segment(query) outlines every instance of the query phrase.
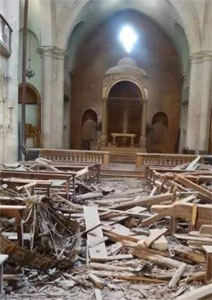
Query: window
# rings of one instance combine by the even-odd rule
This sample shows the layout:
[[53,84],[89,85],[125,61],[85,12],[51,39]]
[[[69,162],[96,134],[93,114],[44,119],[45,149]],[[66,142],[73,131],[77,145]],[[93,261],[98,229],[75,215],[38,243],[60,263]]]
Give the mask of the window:
[[8,23],[7,22],[1,14],[0,15],[0,50],[4,55],[9,56],[11,53],[11,36],[12,30]]
[[133,28],[128,25],[125,25],[120,32],[119,37],[119,39],[123,45],[127,53],[130,53],[134,45],[134,44],[137,40],[137,36]]

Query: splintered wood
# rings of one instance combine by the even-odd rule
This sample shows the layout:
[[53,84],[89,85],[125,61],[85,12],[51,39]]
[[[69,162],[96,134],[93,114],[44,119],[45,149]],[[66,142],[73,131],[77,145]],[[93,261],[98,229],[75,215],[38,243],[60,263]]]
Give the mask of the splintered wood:
[[[0,207],[1,211],[0,226],[1,231],[0,240],[0,252],[8,254],[10,259],[18,265],[45,270],[52,269],[44,275],[46,282],[52,282],[68,289],[78,286],[91,290],[91,296],[99,300],[104,299],[106,295],[114,299],[109,290],[121,290],[118,284],[124,285],[126,281],[130,284],[125,286],[120,297],[128,299],[154,299],[154,289],[158,292],[157,299],[190,299],[194,300],[210,295],[212,276],[212,166],[202,164],[202,157],[198,156],[194,161],[174,168],[157,166],[146,167],[146,182],[132,182],[132,178],[127,185],[127,180],[100,182],[100,165],[90,164],[86,166],[62,163],[56,163],[40,158],[32,162],[26,162],[22,167],[22,171],[14,169],[5,169],[0,172],[2,188],[0,195]],[[209,284],[197,288],[192,284],[197,281],[201,284]],[[56,276],[62,276],[55,280],[50,274],[55,269]],[[126,295],[128,290],[133,290],[133,294]],[[141,290],[133,286],[139,283]],[[73,269],[71,268],[75,260],[77,260]],[[161,286],[157,289],[156,284]],[[150,289],[148,283],[152,284]]]
[[[97,243],[102,239],[103,239],[103,235],[101,227],[97,227],[87,234],[87,241],[89,250],[89,254],[91,261],[103,261],[107,260],[107,251],[104,242],[100,244]],[[84,210],[85,222],[86,226],[86,230],[89,230],[95,227],[99,224],[100,224],[100,221],[97,208],[93,207],[86,207],[85,205]],[[97,244],[96,246],[94,245]]]

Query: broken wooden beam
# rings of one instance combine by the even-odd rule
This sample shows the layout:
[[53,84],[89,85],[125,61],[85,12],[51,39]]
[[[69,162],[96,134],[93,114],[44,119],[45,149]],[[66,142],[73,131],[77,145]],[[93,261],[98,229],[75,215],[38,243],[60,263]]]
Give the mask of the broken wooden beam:
[[177,285],[179,281],[186,269],[186,264],[184,263],[182,263],[178,268],[174,274],[168,285],[169,288],[173,288],[177,286],[175,285]]
[[[87,234],[87,238],[89,250],[89,254],[91,261],[106,261],[107,259],[107,252],[104,241],[103,243],[97,244],[99,240],[104,238],[101,226],[99,226],[92,230],[92,232]],[[98,211],[96,207],[90,207],[84,206],[84,213],[86,228],[87,231],[92,228],[93,228],[97,225],[101,223],[100,222]],[[90,247],[94,244],[96,244],[96,246]]]
[[[175,203],[168,205],[154,205],[150,208],[152,213],[157,213],[162,216],[169,216],[190,220],[192,220],[193,203],[185,203],[180,201],[176,201]],[[212,209],[212,205],[208,204],[204,205],[203,204],[199,204],[198,203],[197,208],[196,227],[200,227],[203,224],[210,224],[211,226],[212,219],[211,221]]]

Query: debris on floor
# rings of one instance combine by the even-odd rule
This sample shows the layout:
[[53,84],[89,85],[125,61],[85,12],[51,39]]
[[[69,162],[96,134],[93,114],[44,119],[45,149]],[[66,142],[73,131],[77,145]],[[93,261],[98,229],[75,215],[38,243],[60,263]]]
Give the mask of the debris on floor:
[[117,181],[111,180],[100,180],[101,170],[99,165],[94,163],[86,165],[50,162],[52,161],[40,158],[35,161],[3,166],[0,172],[0,253],[10,256],[4,262],[4,299],[32,299],[36,297],[40,299],[162,299],[201,299],[201,297],[211,297],[212,279],[212,166],[198,163],[199,159],[175,168],[152,166],[146,168],[146,181],[129,178]]

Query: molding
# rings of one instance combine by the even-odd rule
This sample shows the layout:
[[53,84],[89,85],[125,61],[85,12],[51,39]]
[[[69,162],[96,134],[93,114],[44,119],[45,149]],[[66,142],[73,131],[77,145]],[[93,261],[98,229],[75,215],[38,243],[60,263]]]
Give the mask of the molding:
[[212,50],[202,50],[200,51],[195,53],[191,53],[190,57],[189,57],[191,61],[191,63],[201,63],[205,61],[210,61],[208,62],[212,61]]
[[43,57],[51,57],[55,59],[62,60],[64,60],[66,55],[67,55],[67,51],[64,49],[60,49],[56,47],[50,46],[43,46],[38,49],[39,53],[41,53]]

